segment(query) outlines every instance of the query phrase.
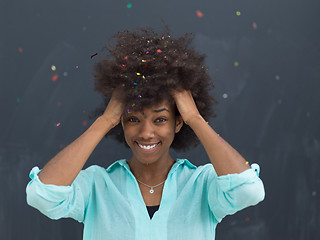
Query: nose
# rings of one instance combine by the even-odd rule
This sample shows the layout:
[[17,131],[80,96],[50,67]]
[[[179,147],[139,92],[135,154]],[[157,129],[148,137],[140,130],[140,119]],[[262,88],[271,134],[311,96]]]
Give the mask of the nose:
[[155,135],[154,130],[155,130],[153,125],[147,121],[144,121],[141,125],[140,129],[139,130],[139,137],[143,139],[150,139],[154,138]]

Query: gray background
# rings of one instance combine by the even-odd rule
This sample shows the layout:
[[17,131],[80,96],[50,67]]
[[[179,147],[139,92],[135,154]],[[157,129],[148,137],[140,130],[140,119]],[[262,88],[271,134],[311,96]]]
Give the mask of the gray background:
[[[235,239],[291,239],[320,239],[319,182],[320,138],[319,117],[320,68],[319,1],[283,0],[172,1],[134,1],[131,8],[126,7],[129,2],[123,1],[80,0],[60,1],[37,0],[31,1],[0,1],[0,160],[0,239],[82,239],[83,225],[71,219],[51,220],[26,203],[25,187],[30,180],[28,174],[33,166],[43,167],[53,156],[83,133],[94,122],[88,118],[89,112],[101,104],[103,99],[93,90],[92,67],[98,57],[91,58],[116,32],[137,27],[150,26],[160,33],[164,29],[161,19],[165,20],[171,28],[173,36],[177,37],[186,32],[195,32],[194,45],[199,52],[207,54],[206,64],[216,85],[213,94],[219,102],[216,108],[218,118],[208,120],[210,125],[251,163],[256,162],[261,166],[260,176],[265,185],[266,197],[260,204],[227,217],[218,225],[216,239],[224,240]],[[112,139],[102,139],[84,167],[95,164],[106,167],[118,159],[131,157],[130,152]],[[184,153],[172,153],[174,157],[187,158],[197,166],[207,164],[209,160],[203,146]],[[201,18],[197,17],[197,9],[205,15]],[[57,81],[50,80],[55,74],[59,75]],[[52,65],[56,66],[56,71],[51,70]],[[241,15],[237,16],[235,11],[240,11]],[[233,64],[237,61],[239,66]]]

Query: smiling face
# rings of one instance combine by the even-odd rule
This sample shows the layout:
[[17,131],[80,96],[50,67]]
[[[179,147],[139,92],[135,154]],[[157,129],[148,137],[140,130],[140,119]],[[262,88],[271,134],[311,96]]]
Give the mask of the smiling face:
[[170,157],[169,150],[174,138],[175,134],[180,131],[183,124],[182,118],[179,116],[176,120],[175,117],[174,106],[170,105],[168,101],[166,100],[157,106],[145,109],[141,112],[136,112],[126,113],[121,120],[122,125],[126,142],[131,149],[133,154],[132,160],[137,161],[142,164],[150,164],[158,162],[166,162]]

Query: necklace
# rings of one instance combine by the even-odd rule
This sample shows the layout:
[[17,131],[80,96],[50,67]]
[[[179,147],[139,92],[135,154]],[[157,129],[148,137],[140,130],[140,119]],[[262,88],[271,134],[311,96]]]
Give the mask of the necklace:
[[137,181],[138,181],[146,186],[151,188],[149,192],[152,194],[154,193],[153,187],[154,188],[164,183],[166,181],[164,181],[161,183],[155,186],[150,186],[146,184],[143,183],[137,179]]

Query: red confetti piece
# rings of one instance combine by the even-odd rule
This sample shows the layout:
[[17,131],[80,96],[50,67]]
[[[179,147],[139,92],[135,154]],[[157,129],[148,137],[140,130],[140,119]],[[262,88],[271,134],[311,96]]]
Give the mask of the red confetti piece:
[[54,74],[56,75],[52,76],[52,82],[56,82],[58,78],[58,74]]
[[18,50],[21,54],[23,52],[23,48],[21,47],[19,47]]
[[95,54],[91,56],[91,59],[95,56],[99,54],[97,53],[95,53]]
[[147,64],[145,64],[143,68],[144,69],[149,65]]
[[162,52],[159,48],[157,51],[157,52],[161,53]]
[[128,57],[129,56],[125,56],[124,59],[127,59]]
[[202,18],[203,17],[203,13],[201,11],[197,10],[196,13],[198,18]]
[[252,26],[254,27],[252,28],[256,30],[257,28],[257,23],[253,22]]
[[126,65],[122,64],[123,67],[126,67]]
[[58,126],[56,127],[60,126],[60,124],[59,122],[56,126]]
[[246,222],[249,222],[250,220],[249,216],[248,218],[247,216],[245,219]]
[[87,121],[83,121],[82,124],[83,127],[87,126],[88,122],[87,124]]

